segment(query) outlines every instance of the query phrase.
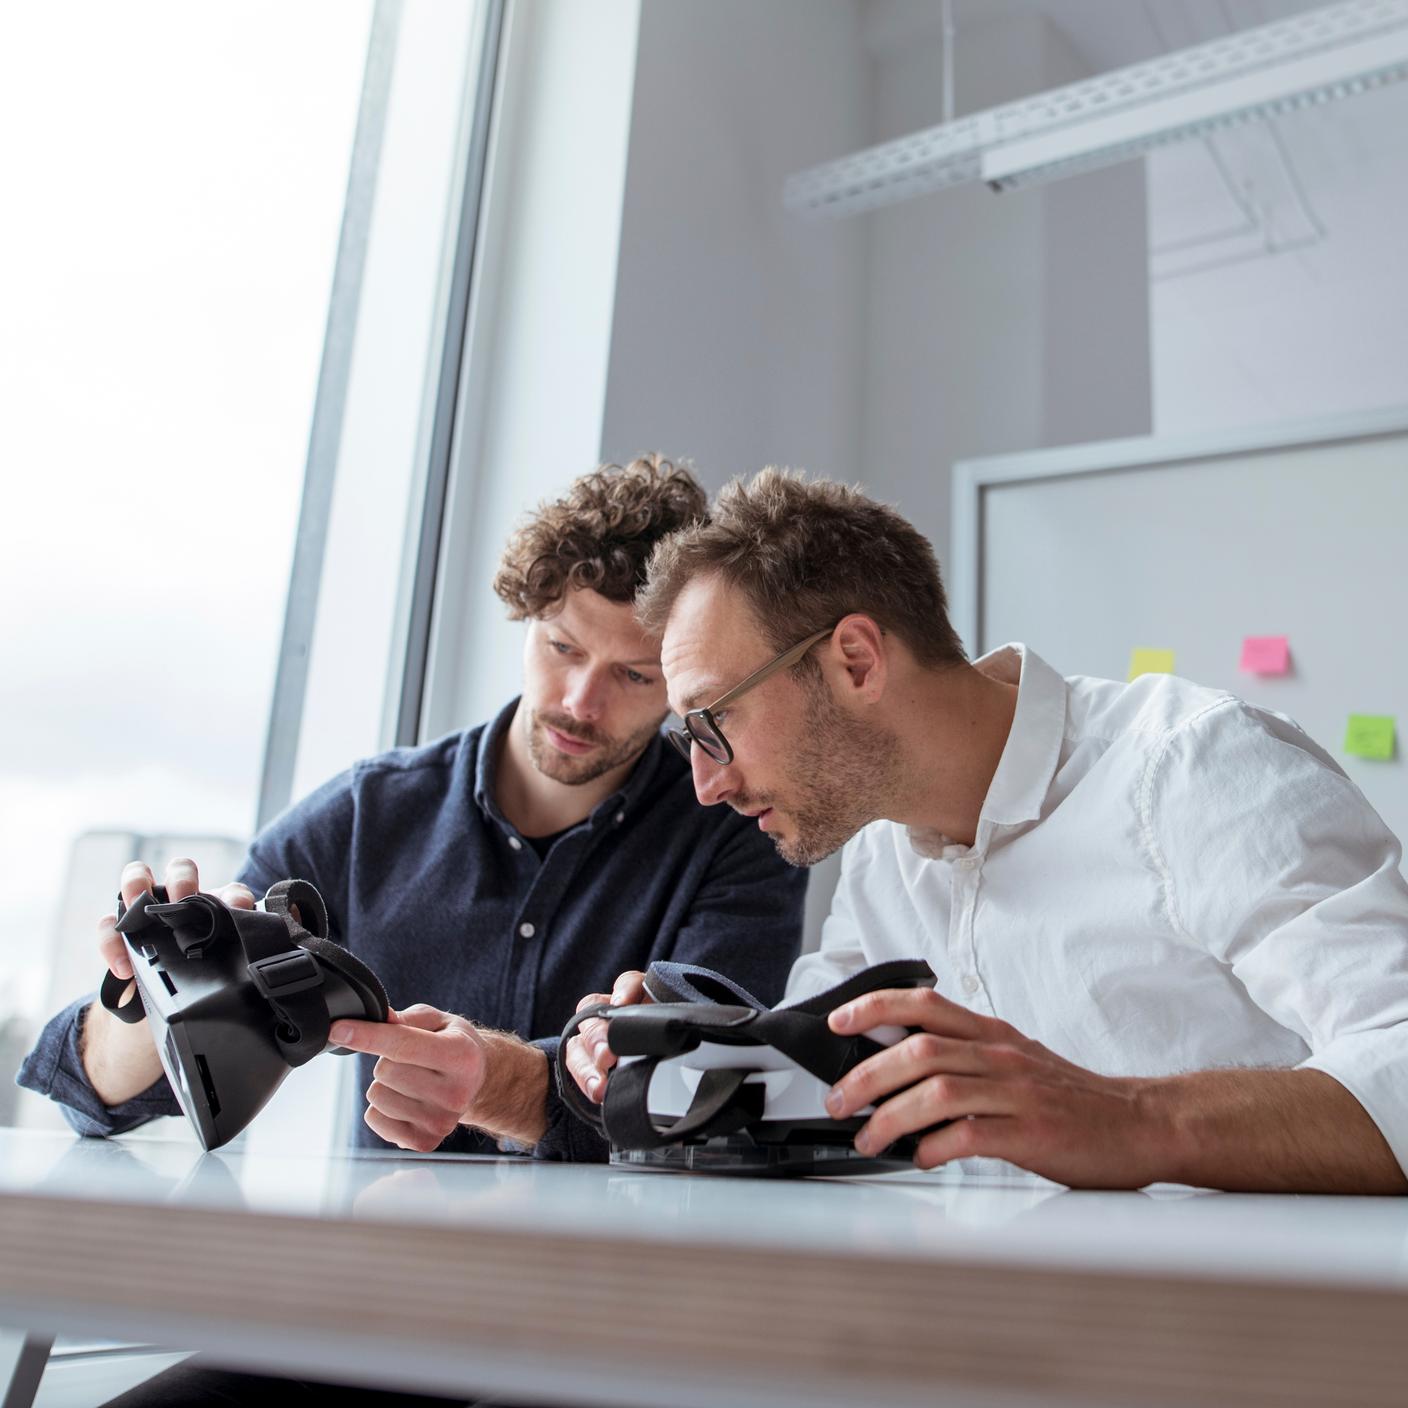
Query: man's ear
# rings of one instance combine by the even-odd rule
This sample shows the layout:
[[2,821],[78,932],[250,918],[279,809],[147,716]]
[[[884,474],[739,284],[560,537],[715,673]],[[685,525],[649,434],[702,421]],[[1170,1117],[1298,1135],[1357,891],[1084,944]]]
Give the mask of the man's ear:
[[883,694],[887,677],[887,656],[883,631],[874,619],[861,613],[854,613],[842,619],[834,629],[830,644],[839,657],[849,681],[847,691],[852,697],[874,703]]

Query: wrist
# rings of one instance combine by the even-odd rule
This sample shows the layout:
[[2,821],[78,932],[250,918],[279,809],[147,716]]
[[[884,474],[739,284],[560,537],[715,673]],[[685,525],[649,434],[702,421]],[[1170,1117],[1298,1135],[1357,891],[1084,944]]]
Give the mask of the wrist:
[[531,1147],[539,1142],[547,1132],[547,1099],[549,1072],[547,1057],[543,1051],[524,1042],[512,1033],[482,1030],[479,1034],[484,1043],[484,1074],[477,1096],[461,1117],[461,1123],[482,1129],[496,1138]]
[[1126,1083],[1131,1089],[1135,1113],[1137,1147],[1144,1151],[1148,1175],[1146,1182],[1195,1182],[1189,1173],[1196,1162],[1196,1131],[1192,1128],[1186,1100],[1182,1098],[1181,1081],[1171,1077],[1129,1078]]
[[78,1052],[84,1073],[98,1098],[109,1108],[121,1104],[150,1087],[162,1074],[160,1059],[151,1038],[148,1023],[128,1024],[120,1021],[95,1001],[78,1015]]

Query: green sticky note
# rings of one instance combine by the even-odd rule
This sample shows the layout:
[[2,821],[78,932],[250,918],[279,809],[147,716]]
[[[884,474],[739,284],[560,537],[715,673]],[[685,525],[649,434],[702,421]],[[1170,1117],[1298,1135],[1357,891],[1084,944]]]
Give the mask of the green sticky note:
[[1395,717],[1351,714],[1348,719],[1343,749],[1347,755],[1377,760],[1391,760],[1394,754],[1395,734]]
[[1127,679],[1131,681],[1143,674],[1152,673],[1172,674],[1174,670],[1174,651],[1163,649],[1135,648],[1132,652]]

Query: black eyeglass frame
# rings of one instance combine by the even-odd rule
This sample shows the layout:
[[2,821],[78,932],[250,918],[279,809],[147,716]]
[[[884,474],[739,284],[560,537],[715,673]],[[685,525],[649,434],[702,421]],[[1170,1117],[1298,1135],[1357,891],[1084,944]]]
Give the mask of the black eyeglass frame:
[[831,634],[835,628],[834,624],[806,637],[748,675],[745,679],[707,706],[688,711],[683,718],[684,729],[674,728],[666,730],[666,736],[688,763],[692,744],[697,743],[712,760],[722,766],[732,763],[734,756],[732,748],[712,712],[732,703],[775,673],[798,662],[811,647]]

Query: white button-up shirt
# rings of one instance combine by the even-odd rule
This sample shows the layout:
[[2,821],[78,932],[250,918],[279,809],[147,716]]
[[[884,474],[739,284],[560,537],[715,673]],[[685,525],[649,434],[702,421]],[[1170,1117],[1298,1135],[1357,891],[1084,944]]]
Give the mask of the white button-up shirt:
[[972,1010],[995,1016],[1080,1066],[1108,1075],[1156,1075],[1234,1066],[1313,1067],[1333,1076],[1361,1102],[1408,1171],[1408,899],[1398,841],[1330,756],[1284,716],[1169,675],[1145,675],[1128,684],[1059,674],[1025,646],[1010,644],[976,662],[990,677],[1020,685],[1014,721],[969,848],[886,820],[870,824],[849,841],[820,949],[799,959],[789,980],[788,999],[819,991],[864,966],[899,957],[923,957],[933,966],[939,993]]

